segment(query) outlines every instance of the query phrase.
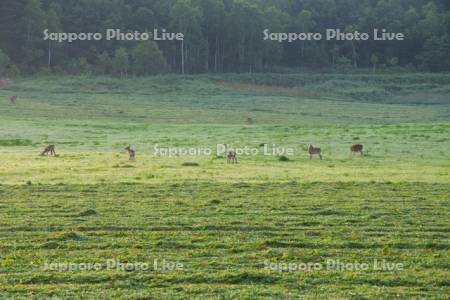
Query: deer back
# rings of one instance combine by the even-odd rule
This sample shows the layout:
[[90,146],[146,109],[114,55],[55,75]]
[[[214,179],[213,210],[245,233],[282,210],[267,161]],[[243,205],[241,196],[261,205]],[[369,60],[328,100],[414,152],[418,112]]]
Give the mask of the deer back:
[[311,154],[317,154],[321,153],[321,148],[315,147],[314,148],[311,144],[308,149],[308,152]]
[[353,144],[350,148],[352,152],[355,152],[362,151],[363,147],[363,145],[359,144]]

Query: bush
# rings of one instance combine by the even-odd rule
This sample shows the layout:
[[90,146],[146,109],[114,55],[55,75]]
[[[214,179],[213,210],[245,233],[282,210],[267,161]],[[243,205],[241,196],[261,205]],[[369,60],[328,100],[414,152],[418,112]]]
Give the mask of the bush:
[[143,41],[132,51],[133,67],[133,72],[137,75],[154,75],[166,72],[167,66],[167,62],[155,41]]
[[283,155],[281,156],[279,156],[278,160],[284,162],[289,161],[291,160],[287,157]]
[[92,73],[92,66],[87,62],[86,58],[77,58],[79,59],[74,59],[72,60],[67,64],[65,69],[67,73],[77,75],[85,74],[86,75]]

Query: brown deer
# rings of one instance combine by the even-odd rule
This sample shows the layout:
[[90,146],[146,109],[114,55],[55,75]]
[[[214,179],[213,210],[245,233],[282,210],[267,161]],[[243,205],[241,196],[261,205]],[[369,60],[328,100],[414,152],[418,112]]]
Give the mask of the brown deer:
[[321,160],[322,160],[321,149],[322,148],[314,147],[314,146],[310,144],[308,148],[306,150],[310,155],[310,159],[312,159],[312,156],[316,154],[319,155],[320,159]]
[[129,146],[124,149],[128,151],[129,159],[130,160],[134,160],[135,158],[135,150],[131,149],[131,146]]
[[227,156],[227,163],[237,163],[237,155],[235,151],[233,150],[229,150]]
[[10,97],[10,101],[12,104],[16,104],[17,96],[15,95]]
[[359,152],[361,155],[361,156],[365,155],[363,153],[363,145],[361,144],[354,144],[350,146],[351,153],[355,154],[355,153]]
[[41,156],[47,155],[49,154],[55,156],[56,156],[55,147],[55,145],[48,145],[41,154]]

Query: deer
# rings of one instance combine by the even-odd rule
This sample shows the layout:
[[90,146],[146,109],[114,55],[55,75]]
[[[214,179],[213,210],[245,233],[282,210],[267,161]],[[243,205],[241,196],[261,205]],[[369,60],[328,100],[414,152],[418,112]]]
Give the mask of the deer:
[[50,154],[51,155],[56,156],[55,147],[55,145],[51,145],[53,144],[49,145],[48,145],[40,155],[42,156]]
[[129,159],[130,160],[134,160],[135,158],[135,152],[136,154],[135,150],[131,149],[131,147],[130,145],[124,149],[128,151]]
[[253,119],[251,117],[247,117],[246,119],[246,123],[250,125],[253,124]]
[[361,156],[365,155],[363,153],[363,145],[361,144],[354,144],[350,146],[350,152],[354,154],[358,152],[362,155]]
[[321,149],[322,148],[314,147],[311,143],[308,148],[306,150],[310,155],[310,159],[312,159],[312,156],[316,154],[319,155],[320,159],[321,160],[322,160]]
[[237,163],[237,155],[236,151],[231,148],[229,144],[221,144],[225,147],[225,151],[227,154],[227,163]]
[[237,163],[237,155],[235,151],[233,150],[229,150],[227,154],[227,163]]
[[10,101],[12,104],[16,104],[17,96],[18,95],[15,95],[10,97]]

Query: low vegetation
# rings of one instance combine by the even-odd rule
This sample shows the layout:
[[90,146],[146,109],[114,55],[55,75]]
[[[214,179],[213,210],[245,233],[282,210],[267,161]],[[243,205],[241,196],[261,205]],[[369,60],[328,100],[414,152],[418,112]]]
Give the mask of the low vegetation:
[[[449,235],[450,169],[449,150],[450,77],[424,74],[371,76],[367,75],[326,75],[323,81],[320,75],[284,75],[279,81],[293,84],[273,84],[272,75],[168,76],[123,80],[106,77],[25,78],[0,89],[0,239],[0,298],[205,298],[322,298],[441,298],[449,293],[448,268]],[[112,269],[59,271],[45,269],[50,263],[105,263],[110,259],[125,263],[178,263],[183,269],[130,270]],[[155,147],[212,148],[227,143],[233,148],[251,147],[260,151],[257,155],[238,155],[238,164],[229,164],[225,153],[196,156],[155,154]],[[328,260],[369,263],[369,270],[343,270],[329,269],[297,271],[276,270],[269,264],[286,263],[306,263],[325,264]],[[373,269],[374,261],[402,264],[403,270]],[[316,156],[311,160],[305,150],[310,144],[321,148],[322,161]],[[364,144],[364,156],[351,154],[350,144]],[[39,156],[45,147],[54,143],[57,156]],[[263,152],[265,148],[292,148],[294,154]],[[361,97],[363,91],[382,90],[382,96]],[[126,148],[129,144],[136,152],[136,159],[130,161]],[[335,93],[324,87],[334,80],[338,82]],[[16,104],[10,103],[9,96],[18,95]],[[301,93],[289,93],[293,89],[305,91]]]

